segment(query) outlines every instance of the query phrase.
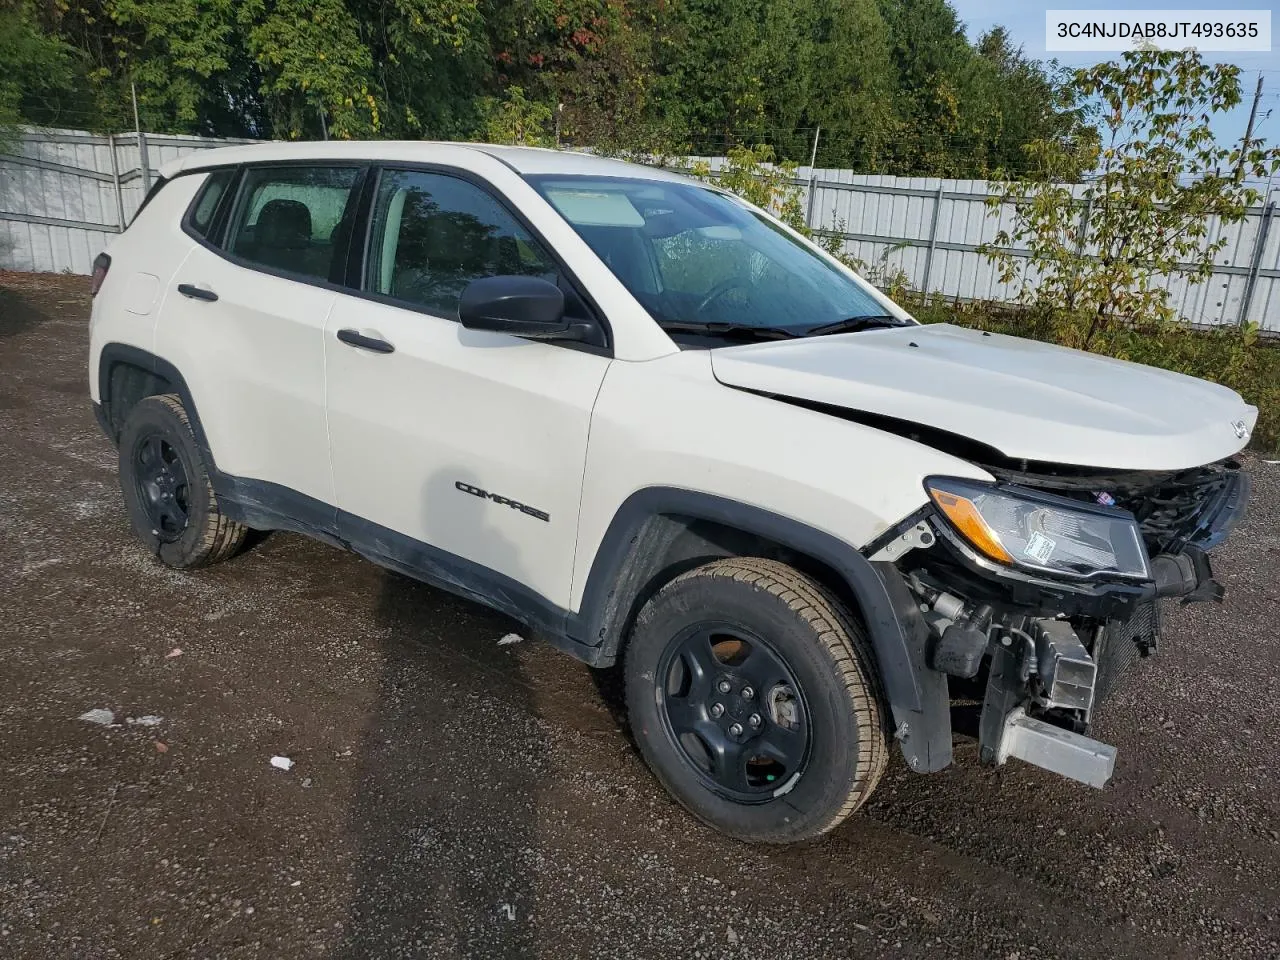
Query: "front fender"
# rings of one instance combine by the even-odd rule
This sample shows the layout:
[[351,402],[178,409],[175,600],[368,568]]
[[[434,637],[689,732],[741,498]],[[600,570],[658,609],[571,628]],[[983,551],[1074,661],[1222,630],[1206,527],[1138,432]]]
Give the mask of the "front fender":
[[825,565],[841,579],[856,602],[873,647],[885,696],[894,719],[896,735],[910,768],[922,773],[940,770],[951,763],[951,733],[946,676],[928,668],[924,660],[927,630],[900,574],[891,563],[872,563],[856,548],[826,532],[761,508],[695,491],[668,487],[649,487],[631,495],[616,513],[592,562],[579,611],[568,618],[567,632],[574,641],[597,648],[596,664],[613,663],[649,583],[659,572],[645,559],[661,555],[660,544],[674,526],[683,529],[690,520],[707,521],[773,543]]

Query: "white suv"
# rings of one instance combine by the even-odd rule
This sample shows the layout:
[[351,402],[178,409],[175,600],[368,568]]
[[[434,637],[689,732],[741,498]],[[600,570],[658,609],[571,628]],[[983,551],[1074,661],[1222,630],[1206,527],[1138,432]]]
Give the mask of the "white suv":
[[479,145],[380,142],[275,144],[196,152],[166,167],[137,218],[95,263],[89,382],[99,422],[119,448],[123,495],[136,534],[163,563],[187,569],[232,557],[250,530],[295,529],[508,613],[563,650],[598,668],[622,662],[632,732],[649,765],[680,802],[710,825],[741,839],[786,843],[829,831],[869,797],[896,741],[912,771],[939,771],[952,761],[951,696],[980,698],[979,757],[992,765],[1014,756],[1099,787],[1111,776],[1115,750],[1084,735],[1096,709],[1127,661],[1156,647],[1158,598],[1220,599],[1206,556],[1242,514],[1248,477],[1230,457],[1245,445],[1257,412],[1229,389],[1172,373],[951,325],[923,326],[854,273],[766,213],[716,188],[654,169],[572,153]]

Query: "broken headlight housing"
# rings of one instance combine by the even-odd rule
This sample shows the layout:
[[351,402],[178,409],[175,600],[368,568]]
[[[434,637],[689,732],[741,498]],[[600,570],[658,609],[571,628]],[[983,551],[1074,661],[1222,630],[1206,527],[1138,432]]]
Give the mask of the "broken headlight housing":
[[1128,511],[1103,507],[1025,489],[950,478],[929,478],[924,485],[950,532],[983,561],[1036,573],[1071,579],[1109,578],[1142,581],[1151,579],[1149,559],[1136,519]]

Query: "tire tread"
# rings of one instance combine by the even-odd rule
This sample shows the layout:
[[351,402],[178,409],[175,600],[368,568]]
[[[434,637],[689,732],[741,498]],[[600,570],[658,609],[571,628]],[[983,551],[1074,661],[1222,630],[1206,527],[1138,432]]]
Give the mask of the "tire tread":
[[825,834],[836,828],[866,801],[880,781],[888,764],[889,750],[883,695],[874,652],[863,628],[842,600],[821,583],[780,561],[755,557],[735,557],[710,562],[674,578],[658,595],[683,581],[699,578],[727,578],[752,587],[779,600],[810,628],[829,656],[856,722],[858,733],[858,761],[855,775],[848,785],[845,798],[824,823],[807,832],[811,837]]
[[[204,522],[194,547],[183,559],[181,566],[186,569],[204,567],[231,558],[243,548],[249,532],[248,527],[222,514],[205,465],[202,461],[197,464],[197,476],[189,478],[189,484],[197,486],[205,501]],[[194,437],[189,418],[179,396],[175,394],[162,394],[146,398],[143,402],[154,401],[166,407],[179,422],[190,438]]]

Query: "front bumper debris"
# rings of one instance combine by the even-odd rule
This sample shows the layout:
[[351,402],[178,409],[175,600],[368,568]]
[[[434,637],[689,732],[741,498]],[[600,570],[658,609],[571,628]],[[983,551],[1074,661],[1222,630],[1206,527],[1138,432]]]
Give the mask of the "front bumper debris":
[[984,764],[1000,765],[1013,757],[1090,786],[1102,787],[1112,775],[1117,749],[1084,735],[1098,705],[1110,694],[1133,661],[1157,648],[1160,614],[1155,602],[1140,605],[1128,620],[1107,622],[1093,633],[1090,651],[1066,620],[1042,619],[1028,623],[1024,642],[994,645],[979,727],[979,757]]
[[[1250,487],[1248,475],[1232,460],[1182,472],[1107,474],[1063,468],[991,472],[1000,480],[1063,497],[1127,510],[1138,524],[1151,565],[1150,579],[1075,578],[977,562],[961,540],[946,535],[945,521],[926,506],[867,546],[868,556],[882,566],[895,568],[907,590],[896,612],[923,649],[924,675],[946,677],[949,695],[978,693],[984,697],[978,733],[980,762],[996,766],[1014,757],[1095,787],[1107,782],[1114,768],[1116,749],[1088,737],[1092,724],[1135,661],[1156,651],[1160,639],[1160,602],[1175,599],[1185,603],[1222,601],[1224,588],[1215,580],[1209,554],[1244,516]],[[951,759],[944,746],[949,725],[942,720],[929,726],[930,762],[911,769],[938,770]],[[914,723],[898,722],[899,737],[918,736]]]
[[1096,788],[1102,788],[1112,776],[1117,751],[1115,747],[1028,716],[1022,707],[1016,707],[1005,718],[995,760],[997,766],[1012,757]]

